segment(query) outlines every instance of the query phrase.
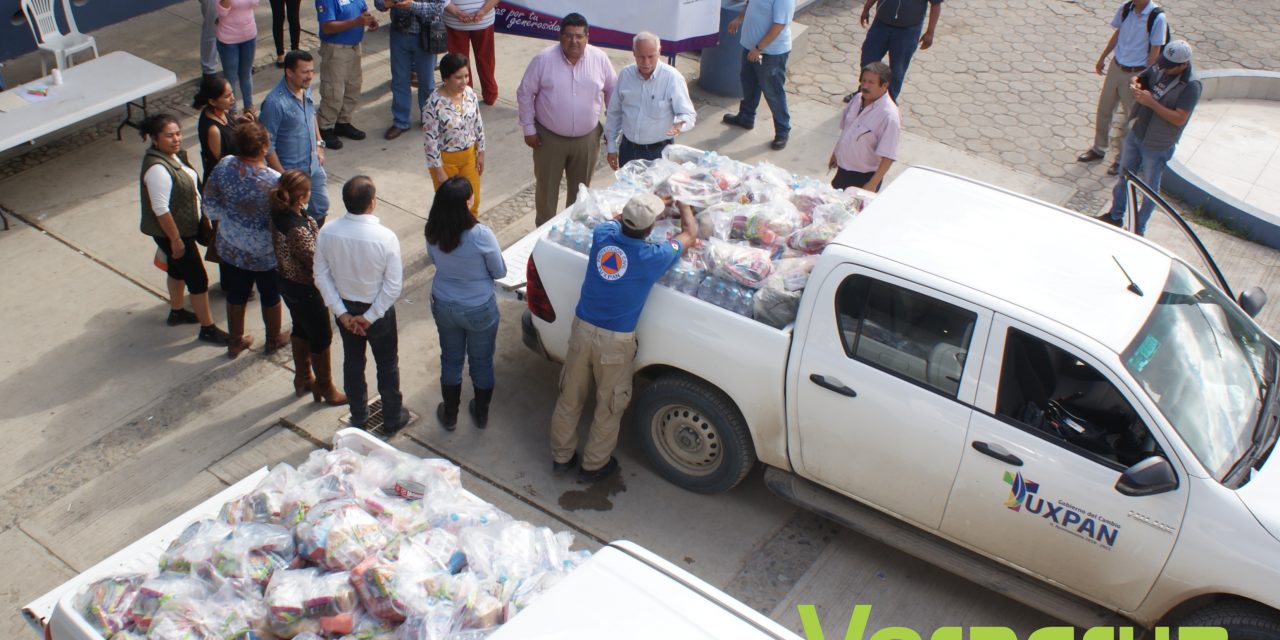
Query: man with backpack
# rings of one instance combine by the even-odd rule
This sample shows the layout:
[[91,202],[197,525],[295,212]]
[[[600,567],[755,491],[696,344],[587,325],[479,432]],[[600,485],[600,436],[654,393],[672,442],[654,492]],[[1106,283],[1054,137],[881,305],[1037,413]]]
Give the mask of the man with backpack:
[[[1112,36],[1096,62],[1095,72],[1106,77],[1098,103],[1095,124],[1095,137],[1092,147],[1079,155],[1077,161],[1087,163],[1103,159],[1110,146],[1113,162],[1107,171],[1108,175],[1117,175],[1120,157],[1120,145],[1128,131],[1134,105],[1133,92],[1129,89],[1130,79],[1156,63],[1163,45],[1168,41],[1169,31],[1166,14],[1151,0],[1127,0],[1116,12],[1111,24],[1114,29]],[[1121,110],[1121,120],[1113,133],[1113,117],[1118,104]],[[1115,51],[1110,66],[1106,65],[1108,55]]]

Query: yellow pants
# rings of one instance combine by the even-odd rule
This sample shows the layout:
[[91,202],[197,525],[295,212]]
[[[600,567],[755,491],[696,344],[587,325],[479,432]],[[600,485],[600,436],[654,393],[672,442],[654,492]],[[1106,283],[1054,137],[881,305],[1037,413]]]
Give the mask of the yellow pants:
[[[480,199],[480,175],[477,169],[475,145],[460,151],[441,151],[442,166],[447,177],[462,176],[470,182],[473,190],[473,200],[471,208],[472,215],[478,218]],[[434,188],[438,189],[442,183],[432,171],[431,174]]]

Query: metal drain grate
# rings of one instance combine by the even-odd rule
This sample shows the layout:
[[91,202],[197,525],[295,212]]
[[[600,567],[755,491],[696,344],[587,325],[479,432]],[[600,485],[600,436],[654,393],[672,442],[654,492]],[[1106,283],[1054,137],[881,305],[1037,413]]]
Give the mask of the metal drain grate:
[[[366,422],[365,430],[371,433],[380,434],[384,423],[383,406],[381,397],[377,395],[369,404],[369,416]],[[351,419],[351,415],[348,411],[340,420],[343,423],[348,426],[353,426]],[[410,411],[409,414],[409,421],[405,426],[406,428],[418,419],[418,415]]]

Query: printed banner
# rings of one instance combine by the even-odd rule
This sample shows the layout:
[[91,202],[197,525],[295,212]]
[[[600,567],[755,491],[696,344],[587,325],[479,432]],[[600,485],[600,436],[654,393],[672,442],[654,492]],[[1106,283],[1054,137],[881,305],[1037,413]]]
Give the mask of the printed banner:
[[498,32],[549,39],[558,39],[560,18],[575,11],[585,16],[590,25],[590,42],[598,46],[631,50],[633,34],[643,31],[654,32],[662,41],[663,54],[669,54],[715,46],[718,40],[721,0],[648,0],[644,2],[625,2],[598,0],[588,3],[577,0],[515,0],[501,2],[495,10],[495,27]]

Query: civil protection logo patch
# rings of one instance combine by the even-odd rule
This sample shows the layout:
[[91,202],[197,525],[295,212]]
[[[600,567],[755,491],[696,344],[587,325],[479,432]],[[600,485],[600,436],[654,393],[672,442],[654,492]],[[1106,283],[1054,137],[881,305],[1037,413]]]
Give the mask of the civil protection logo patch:
[[626,253],[618,247],[613,245],[607,245],[598,252],[596,260],[596,266],[598,274],[607,281],[617,280],[625,275],[628,265]]

